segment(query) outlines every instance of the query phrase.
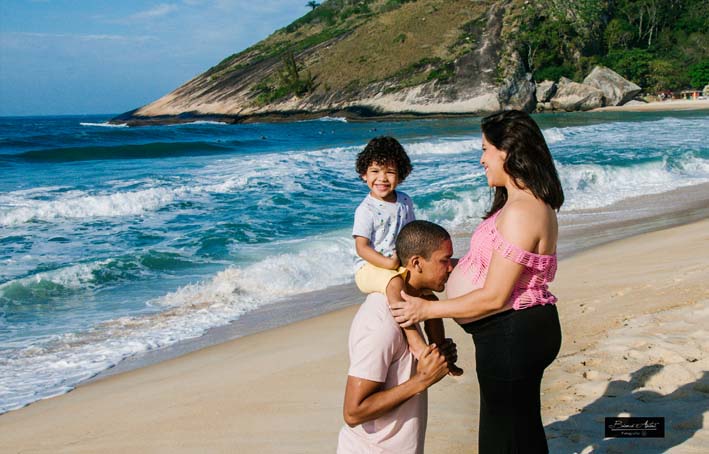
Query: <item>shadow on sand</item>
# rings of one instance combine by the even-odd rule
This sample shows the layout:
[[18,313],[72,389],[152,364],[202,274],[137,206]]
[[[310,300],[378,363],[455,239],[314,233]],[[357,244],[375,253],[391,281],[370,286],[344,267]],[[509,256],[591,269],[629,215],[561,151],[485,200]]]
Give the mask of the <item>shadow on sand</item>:
[[[625,453],[660,454],[680,445],[693,437],[703,427],[703,414],[709,410],[709,372],[705,371],[698,380],[685,384],[668,394],[663,394],[643,388],[651,378],[660,372],[664,366],[656,364],[644,367],[632,373],[629,381],[619,380],[610,381],[602,396],[582,409],[578,413],[566,419],[548,424],[545,428],[551,453]],[[604,418],[615,416],[665,417],[665,438],[604,438]]]

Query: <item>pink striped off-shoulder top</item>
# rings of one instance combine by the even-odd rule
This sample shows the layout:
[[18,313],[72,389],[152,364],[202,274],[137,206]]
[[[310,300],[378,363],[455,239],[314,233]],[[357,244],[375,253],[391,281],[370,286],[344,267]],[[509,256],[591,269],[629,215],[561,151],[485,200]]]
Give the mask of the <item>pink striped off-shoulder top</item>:
[[474,288],[482,288],[486,279],[493,251],[497,251],[505,258],[520,264],[525,267],[513,290],[509,301],[506,306],[516,310],[523,309],[537,305],[552,304],[556,303],[557,299],[548,289],[548,283],[553,281],[557,268],[557,258],[556,253],[549,255],[536,254],[522,249],[506,241],[496,228],[495,221],[501,210],[499,210],[481,223],[473,234],[470,243],[470,248],[466,255],[461,258],[457,266],[466,269],[466,275],[471,277]]

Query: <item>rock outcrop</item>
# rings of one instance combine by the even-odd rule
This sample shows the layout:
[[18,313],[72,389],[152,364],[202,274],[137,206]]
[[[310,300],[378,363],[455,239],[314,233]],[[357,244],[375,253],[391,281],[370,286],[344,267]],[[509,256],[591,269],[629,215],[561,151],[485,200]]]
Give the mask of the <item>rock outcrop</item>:
[[[513,22],[508,19],[519,5],[508,0],[486,0],[472,3],[468,0],[451,0],[441,3],[428,0],[402,4],[391,11],[384,9],[377,14],[348,17],[333,25],[310,20],[308,15],[246,50],[227,58],[219,64],[156,101],[115,118],[114,122],[141,124],[191,121],[198,118],[232,122],[309,118],[337,115],[354,118],[393,116],[483,114],[504,109],[534,110],[535,104],[535,84],[516,51],[516,43],[507,37],[515,36]],[[286,49],[293,49],[291,60],[300,72],[291,75],[291,81],[301,77],[311,78],[308,89],[296,94],[283,83]],[[314,41],[326,35],[334,35],[311,45],[302,45],[307,40]],[[333,2],[323,2],[332,11],[339,12]]]
[[[477,44],[477,48],[457,59],[453,65],[453,76],[451,80],[444,83],[436,81],[427,82],[416,86],[386,93],[386,83],[372,86],[377,88],[368,90],[372,95],[352,100],[346,104],[348,108],[361,108],[368,112],[374,112],[385,115],[408,114],[450,114],[487,113],[507,109],[519,109],[530,111],[534,108],[534,83],[529,75],[525,73],[519,56],[512,51],[509,66],[503,70],[508,74],[501,83],[498,78],[501,55],[505,49],[501,37],[507,4],[503,1],[493,5],[486,13],[483,25],[476,29],[473,38]],[[328,107],[337,107],[345,104],[332,105]]]
[[562,76],[559,82],[556,93],[550,101],[551,105],[554,110],[567,111],[584,111],[589,110],[603,106],[604,93],[600,89],[584,84],[580,84]]
[[557,88],[556,82],[549,80],[545,80],[536,84],[536,99],[538,103],[548,103],[553,96],[555,95]]
[[621,104],[636,95],[640,88],[605,68],[595,68],[582,85],[568,80],[535,82],[528,72],[529,62],[519,54],[520,14],[530,2],[506,0],[418,0],[414,2],[391,2],[384,0],[361,3],[337,0],[324,0],[317,8],[248,49],[233,55],[158,100],[110,120],[116,123],[141,124],[186,122],[203,119],[231,122],[292,120],[332,116],[356,118],[473,114],[479,115],[504,109],[573,111],[593,109],[608,104]]
[[583,80],[583,84],[594,87],[602,91],[605,99],[605,105],[610,106],[617,106],[622,105],[634,98],[641,91],[641,87],[625,79],[611,69],[601,66],[596,66],[587,77]]
[[[536,85],[532,78],[532,74],[525,72],[521,64],[517,64],[515,68],[510,72],[510,76],[506,78],[498,88],[498,97],[502,109],[514,109],[523,110],[529,112],[533,111],[536,105],[535,93],[536,91]],[[511,59],[515,62],[521,62],[518,53],[512,52]]]

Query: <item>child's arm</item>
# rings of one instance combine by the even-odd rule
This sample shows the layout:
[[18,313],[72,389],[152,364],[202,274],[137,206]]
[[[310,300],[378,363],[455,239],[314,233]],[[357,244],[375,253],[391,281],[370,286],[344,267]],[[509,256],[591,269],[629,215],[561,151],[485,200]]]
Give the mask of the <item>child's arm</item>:
[[[445,342],[445,328],[442,319],[432,319],[424,321],[424,327],[429,343],[433,343],[438,346],[444,346]],[[454,363],[454,361],[449,361],[449,366],[450,374],[454,376],[459,376],[463,374],[463,370]],[[438,298],[434,295],[430,295],[424,298],[433,301],[438,301]]]
[[437,345],[442,345],[442,343],[445,338],[445,330],[442,319],[432,319],[424,321],[424,330],[428,339],[429,343],[434,343]]
[[[371,246],[368,238],[359,236],[355,236],[355,244],[357,255],[369,263],[380,268],[389,269],[397,269],[399,266],[399,260],[396,254],[392,257],[386,257],[374,250]],[[398,295],[399,300],[402,298]]]
[[[412,352],[415,358],[419,359],[420,355],[425,349],[427,347],[427,343],[416,326],[413,325],[403,329],[411,352]],[[401,300],[400,293],[404,286],[404,281],[401,276],[397,276],[391,279],[386,289],[386,294],[388,301],[397,301]]]

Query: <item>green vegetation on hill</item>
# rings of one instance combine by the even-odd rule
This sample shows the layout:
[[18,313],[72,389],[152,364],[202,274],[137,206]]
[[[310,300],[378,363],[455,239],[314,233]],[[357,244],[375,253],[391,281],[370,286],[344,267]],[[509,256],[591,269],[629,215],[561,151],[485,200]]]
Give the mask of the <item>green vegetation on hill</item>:
[[709,0],[324,0],[305,3],[310,9],[305,15],[253,46],[227,58],[159,100],[140,109],[137,115],[158,116],[192,111],[245,117],[283,112],[320,112],[373,106],[373,112],[399,110],[416,112],[420,105],[445,106],[462,101],[482,110],[495,108],[496,104],[531,107],[534,89],[525,73],[531,73],[535,81],[565,76],[580,82],[595,65],[605,65],[641,86],[646,93],[702,87],[709,82]]
[[[597,64],[605,65],[638,84],[648,92],[702,87],[708,83],[706,69],[709,64],[709,0],[520,0],[475,2],[456,0],[326,0],[298,19],[252,47],[227,58],[208,71],[211,80],[218,80],[244,68],[264,62],[274,62],[285,69],[277,70],[254,86],[252,91],[255,104],[260,105],[291,97],[318,94],[325,96],[335,91],[353,92],[378,82],[386,82],[385,93],[435,80],[442,85],[455,80],[455,60],[479,47],[488,11],[496,3],[505,5],[506,38],[511,49],[517,49],[525,69],[533,74],[535,80],[558,80],[562,75],[580,81]],[[307,80],[283,78],[289,68],[282,62],[291,61],[296,69],[307,71]],[[317,52],[318,46],[328,48],[328,52]],[[498,68],[498,74],[505,74],[504,68]]]
[[[293,55],[297,68],[311,76],[308,84],[285,83],[283,69],[274,71],[270,75],[253,86],[254,105],[262,105],[291,97],[315,94],[326,97],[329,93],[354,91],[373,83],[387,81],[387,92],[434,80],[445,84],[454,78],[454,60],[473,50],[483,28],[481,24],[487,10],[495,1],[489,0],[472,3],[468,0],[326,0],[300,18],[250,48],[226,58],[205,73],[211,81],[218,82],[241,70],[258,64],[271,62],[285,68],[286,55]],[[319,52],[323,47],[328,50]]]
[[649,92],[684,89],[689,87],[700,88],[709,83],[706,69],[709,64],[709,0],[540,0],[524,4],[520,18],[519,50],[528,69],[533,72],[536,80],[550,79],[555,81],[562,75],[579,81],[597,64],[608,66],[628,79],[633,81]]

